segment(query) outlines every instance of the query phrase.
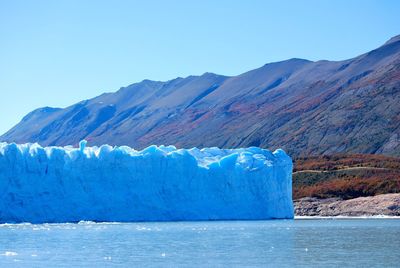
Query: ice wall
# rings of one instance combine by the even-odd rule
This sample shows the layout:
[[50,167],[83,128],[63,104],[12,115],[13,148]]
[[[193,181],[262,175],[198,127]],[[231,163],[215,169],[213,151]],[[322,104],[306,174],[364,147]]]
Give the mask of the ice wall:
[[86,141],[81,141],[80,148],[64,147],[42,147],[37,144],[24,144],[20,145],[0,143],[0,223],[29,222],[35,223],[50,222],[105,221],[160,221],[193,220],[267,219],[276,218],[293,218],[292,189],[292,160],[282,149],[272,152],[254,147],[243,149],[222,149],[214,148],[196,149],[177,149],[172,146],[151,146],[141,151],[137,151],[128,147],[113,147],[106,145],[99,147],[86,147]]

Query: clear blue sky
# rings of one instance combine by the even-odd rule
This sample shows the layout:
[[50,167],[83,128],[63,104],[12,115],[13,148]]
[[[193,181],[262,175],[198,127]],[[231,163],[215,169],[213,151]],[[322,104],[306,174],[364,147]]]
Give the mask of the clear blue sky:
[[36,108],[44,106],[64,107],[84,99],[90,98],[105,92],[115,91],[121,87],[144,79],[167,80],[177,77],[203,73],[207,71],[228,75],[235,75],[260,66],[266,63],[295,57],[313,60],[325,59],[334,60],[346,59],[376,48],[392,36],[400,34],[400,1],[369,0],[301,1],[219,1],[215,0],[181,1],[104,1],[70,0],[44,1],[0,0],[0,133],[3,133],[17,123],[27,113]]

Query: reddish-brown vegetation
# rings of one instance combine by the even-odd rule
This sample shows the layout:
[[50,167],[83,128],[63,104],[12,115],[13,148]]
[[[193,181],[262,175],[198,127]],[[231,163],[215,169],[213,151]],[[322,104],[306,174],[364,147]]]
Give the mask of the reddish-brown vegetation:
[[367,154],[339,154],[335,155],[328,155],[320,156],[304,157],[294,158],[294,172],[304,170],[335,170],[347,168],[352,167],[374,167],[378,168],[399,169],[400,171],[400,158],[381,155]]
[[295,159],[295,165],[293,177],[293,195],[294,199],[305,197],[317,197],[321,198],[338,197],[345,199],[389,193],[400,193],[400,159],[396,158],[379,155],[358,155],[345,155],[325,156]]

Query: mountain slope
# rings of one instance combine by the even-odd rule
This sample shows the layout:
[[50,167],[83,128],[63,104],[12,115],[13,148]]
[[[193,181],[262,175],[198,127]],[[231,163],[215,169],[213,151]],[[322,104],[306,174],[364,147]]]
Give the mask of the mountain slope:
[[400,156],[400,36],[396,36],[373,51],[345,61],[319,61],[315,62],[299,59],[294,59],[265,65],[255,70],[233,77],[222,76],[210,73],[162,82],[145,80],[121,89],[114,93],[104,94],[63,109],[43,108],[33,111],[12,129],[0,137],[0,141],[17,142],[38,142],[44,145],[57,145],[76,144],[85,137],[92,145],[107,143],[114,145],[129,145],[139,149],[152,144],[172,144],[183,147],[204,146],[234,147],[257,146],[273,149],[281,147],[293,155],[327,154],[343,152],[358,153],[378,153]]

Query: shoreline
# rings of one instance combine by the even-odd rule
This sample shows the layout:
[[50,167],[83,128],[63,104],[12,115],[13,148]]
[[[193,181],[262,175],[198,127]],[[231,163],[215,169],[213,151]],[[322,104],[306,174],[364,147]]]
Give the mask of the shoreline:
[[1,223],[0,228],[16,226],[24,226],[28,227],[33,226],[47,226],[72,225],[70,226],[79,225],[115,225],[136,224],[140,225],[145,224],[158,224],[181,223],[204,223],[233,222],[231,223],[240,222],[244,222],[281,221],[288,221],[311,220],[400,220],[400,216],[375,215],[353,216],[297,216],[295,215],[293,219],[276,219],[254,220],[228,220],[206,221],[172,221],[154,222],[150,221],[142,222],[99,222],[89,221],[71,222],[49,223],[31,223],[27,222],[21,223]]
[[355,216],[344,216],[340,215],[338,216],[296,216],[295,215],[294,220],[353,220],[351,219],[358,220],[363,219],[367,220],[374,219],[389,219],[387,220],[396,219],[400,219],[400,216],[377,215],[373,215]]
[[395,217],[400,218],[400,193],[394,193],[390,194],[386,194],[364,197],[360,197],[352,199],[347,199],[333,198],[321,199],[313,197],[305,197],[294,201],[295,217],[299,218],[300,217],[316,217],[323,218],[327,217],[344,218],[386,218]]

